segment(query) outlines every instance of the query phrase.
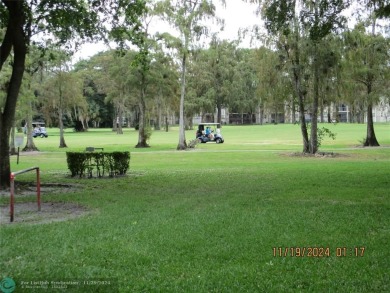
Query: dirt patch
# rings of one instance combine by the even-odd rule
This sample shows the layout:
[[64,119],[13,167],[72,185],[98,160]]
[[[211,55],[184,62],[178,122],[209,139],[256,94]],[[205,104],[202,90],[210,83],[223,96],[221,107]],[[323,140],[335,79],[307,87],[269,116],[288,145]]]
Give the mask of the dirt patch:
[[[15,198],[26,197],[31,198],[31,202],[15,203],[14,208],[14,219],[13,223],[19,223],[38,224],[62,221],[64,221],[76,218],[86,214],[90,212],[87,208],[76,203],[66,202],[41,202],[41,210],[38,212],[38,205],[36,199],[36,187],[34,184],[26,183],[17,183],[15,186]],[[58,195],[58,196],[75,191],[81,187],[76,185],[51,183],[49,184],[45,184],[40,186],[42,196],[44,197],[45,194]],[[12,224],[10,221],[10,208],[9,203],[0,205],[0,224]],[[0,197],[6,198],[10,197],[10,190],[2,190],[0,193]]]
[[[80,189],[82,186],[74,184],[50,183],[40,184],[40,190],[42,195],[47,194],[61,195],[62,194],[74,192]],[[34,196],[36,195],[37,189],[36,185],[32,183],[20,182],[15,182],[15,194],[17,197]],[[8,189],[6,190],[0,190],[0,197],[10,197],[10,190]]]
[[[73,219],[79,217],[88,213],[88,209],[80,205],[74,203],[64,202],[49,202],[41,203],[41,209],[42,210],[38,211],[38,207],[36,202],[30,202],[26,203],[16,203],[14,207],[14,223],[21,223],[38,224],[62,221]],[[12,224],[10,221],[10,209],[9,205],[4,206],[0,206],[0,224]]]
[[343,154],[336,153],[332,152],[318,152],[315,154],[309,154],[300,152],[297,152],[293,153],[285,153],[280,155],[283,155],[293,157],[304,157],[323,158],[330,158],[343,157],[347,157],[347,155]]

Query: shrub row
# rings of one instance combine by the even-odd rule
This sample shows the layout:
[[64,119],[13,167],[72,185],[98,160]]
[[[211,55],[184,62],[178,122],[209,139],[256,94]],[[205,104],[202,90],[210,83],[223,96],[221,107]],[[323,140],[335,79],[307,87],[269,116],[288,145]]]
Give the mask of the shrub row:
[[94,172],[97,177],[102,177],[106,174],[111,177],[118,175],[124,175],[129,168],[130,160],[130,152],[110,152],[112,153],[104,152],[66,152],[68,168],[71,172],[71,176],[74,177],[78,175],[80,177],[88,176],[89,177],[93,177]]

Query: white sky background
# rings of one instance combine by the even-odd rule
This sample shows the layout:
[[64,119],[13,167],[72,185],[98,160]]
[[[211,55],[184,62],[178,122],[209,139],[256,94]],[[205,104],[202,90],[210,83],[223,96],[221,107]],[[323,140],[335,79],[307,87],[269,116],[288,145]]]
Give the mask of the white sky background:
[[[218,34],[219,39],[232,41],[238,39],[238,30],[247,28],[251,29],[255,25],[262,26],[263,24],[260,17],[255,14],[258,4],[253,4],[247,3],[242,0],[226,0],[226,7],[222,6],[219,0],[214,0],[214,4],[216,5],[216,13],[219,18],[223,18],[225,21],[225,26],[224,31],[220,31]],[[93,44],[84,44],[81,48],[74,56],[73,60],[76,62],[82,59],[86,59],[102,51],[110,49],[102,43]],[[166,22],[156,20],[151,30],[153,34],[157,32],[163,33],[164,32],[169,32],[174,35],[175,33],[173,29]],[[356,22],[355,16],[353,10],[356,8],[352,7],[344,12],[348,18],[349,26],[352,27]],[[251,47],[250,33],[246,38],[242,40],[240,47]],[[217,32],[219,28],[210,23],[213,32]],[[207,45],[210,41],[206,39],[202,41]],[[259,41],[253,45],[259,47]],[[116,47],[114,43],[112,47]]]
[[[218,33],[218,35],[221,40],[234,40],[238,39],[238,31],[255,25],[260,25],[261,23],[260,17],[255,15],[257,5],[244,2],[241,0],[226,0],[226,9],[216,0],[214,2],[217,8],[217,16],[221,18],[225,19],[225,26],[224,31]],[[110,49],[102,43],[95,43],[93,44],[84,44],[81,48],[74,56],[74,60],[77,62],[81,59],[86,59],[102,51]],[[169,24],[160,22],[155,24],[155,31],[152,33],[159,32],[171,31]],[[250,41],[249,37],[242,41],[241,47],[250,47]],[[214,32],[217,31],[217,27],[215,27]]]
[[[251,28],[255,25],[262,25],[261,17],[256,15],[258,4],[252,4],[244,2],[241,0],[226,0],[226,7],[224,7],[218,2],[215,3],[217,10],[217,16],[225,20],[225,25],[224,30],[218,33],[219,39],[224,40],[230,40],[230,41],[238,39],[238,32],[240,29]],[[242,40],[241,47],[250,47],[250,38],[248,37]]]

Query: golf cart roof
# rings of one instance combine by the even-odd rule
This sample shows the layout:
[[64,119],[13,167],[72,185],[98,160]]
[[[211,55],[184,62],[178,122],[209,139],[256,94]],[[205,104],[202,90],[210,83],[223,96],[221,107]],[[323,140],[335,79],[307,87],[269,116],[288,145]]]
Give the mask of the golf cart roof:
[[33,125],[45,125],[45,122],[32,122]]
[[221,124],[219,123],[199,123],[199,125],[212,125],[210,126],[214,125],[218,125],[217,126]]

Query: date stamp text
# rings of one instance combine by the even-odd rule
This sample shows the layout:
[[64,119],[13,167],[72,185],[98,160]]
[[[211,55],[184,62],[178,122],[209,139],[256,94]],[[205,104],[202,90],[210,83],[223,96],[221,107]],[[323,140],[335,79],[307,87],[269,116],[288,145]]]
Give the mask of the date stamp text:
[[318,258],[335,256],[336,257],[363,257],[366,249],[365,247],[337,247],[333,248],[327,247],[272,247],[272,253],[273,257],[314,257]]

